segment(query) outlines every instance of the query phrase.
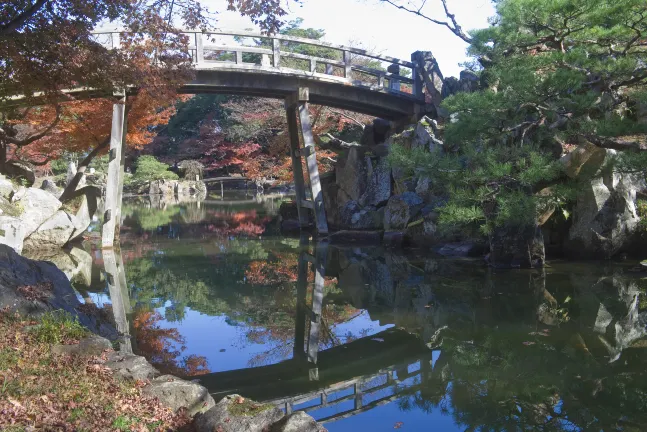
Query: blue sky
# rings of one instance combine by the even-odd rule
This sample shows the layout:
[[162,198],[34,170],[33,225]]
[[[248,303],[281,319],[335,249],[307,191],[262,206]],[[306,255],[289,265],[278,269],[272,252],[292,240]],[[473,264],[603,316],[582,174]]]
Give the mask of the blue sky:
[[[356,46],[390,56],[408,59],[411,53],[417,50],[431,51],[437,58],[444,76],[458,75],[461,69],[458,64],[466,60],[465,52],[467,44],[454,35],[450,31],[404,11],[399,10],[378,0],[304,0],[301,6],[293,2],[287,4],[291,19],[300,17],[304,19],[304,26],[323,29],[327,32],[325,40],[333,43]],[[490,0],[447,0],[451,12],[455,14],[459,23],[465,30],[487,27],[487,19],[494,14],[494,9]],[[219,11],[219,28],[230,30],[241,30],[255,28],[251,22],[235,13],[226,11],[226,0],[204,0],[204,4],[214,11]],[[445,19],[440,0],[427,0],[423,11],[426,15]],[[419,0],[411,0],[410,5],[417,5]]]

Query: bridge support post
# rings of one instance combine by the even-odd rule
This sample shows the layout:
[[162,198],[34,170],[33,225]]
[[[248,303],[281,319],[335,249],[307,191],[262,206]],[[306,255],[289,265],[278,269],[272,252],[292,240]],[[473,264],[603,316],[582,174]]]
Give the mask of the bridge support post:
[[306,199],[305,190],[305,185],[301,161],[299,140],[297,120],[297,107],[286,100],[287,123],[290,141],[290,147],[294,181],[295,185],[296,200],[300,227],[303,228],[308,225],[308,217],[307,210],[300,205]]
[[124,162],[124,152],[126,133],[127,112],[126,105],[126,98],[124,95],[120,102],[113,105],[112,124],[110,144],[108,172],[106,190],[104,219],[102,229],[102,248],[113,248],[115,237],[118,232],[118,226],[121,210],[121,200],[123,192]]
[[106,249],[102,254],[107,277],[110,299],[112,303],[112,310],[117,329],[124,337],[123,341],[120,341],[120,352],[129,353],[133,352],[130,329],[127,316],[131,311],[125,272],[122,259],[121,254],[111,249]]
[[293,349],[293,358],[305,360],[305,339],[306,303],[308,279],[308,262],[305,250],[308,244],[308,239],[305,233],[301,233],[300,246],[301,250],[298,262],[298,274],[296,288],[297,286],[296,307],[295,330],[295,339]]
[[313,291],[312,310],[307,350],[308,354],[308,361],[314,364],[317,363],[319,344],[320,331],[322,323],[322,313],[324,286],[325,269],[328,246],[327,242],[320,242],[315,245],[315,279]]

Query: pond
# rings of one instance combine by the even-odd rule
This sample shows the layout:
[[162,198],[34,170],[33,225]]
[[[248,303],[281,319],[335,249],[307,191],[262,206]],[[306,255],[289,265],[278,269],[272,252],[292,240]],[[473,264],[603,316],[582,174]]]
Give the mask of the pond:
[[143,199],[128,200],[124,206],[120,253],[103,254],[93,242],[86,245],[95,259],[91,287],[82,287],[85,297],[111,310],[118,328],[132,335],[121,347],[144,355],[161,370],[197,379],[217,397],[231,393],[274,404],[287,411],[305,410],[333,432],[365,430],[506,431],[647,431],[647,306],[644,277],[622,263],[581,263],[551,262],[547,269],[531,271],[492,271],[477,260],[447,260],[416,250],[401,252],[372,247],[340,246],[280,235],[278,213],[281,202],[289,197],[278,195],[245,196],[245,192],[228,191],[199,203]]

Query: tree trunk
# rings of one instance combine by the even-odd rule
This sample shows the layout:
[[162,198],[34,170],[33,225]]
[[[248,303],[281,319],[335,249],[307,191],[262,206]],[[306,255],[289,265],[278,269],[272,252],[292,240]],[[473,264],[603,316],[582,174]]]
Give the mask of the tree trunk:
[[66,186],[63,192],[59,198],[60,201],[64,203],[74,197],[74,193],[80,182],[87,168],[91,162],[101,151],[107,147],[110,142],[110,137],[109,137],[101,143],[86,156],[78,165],[76,174]]

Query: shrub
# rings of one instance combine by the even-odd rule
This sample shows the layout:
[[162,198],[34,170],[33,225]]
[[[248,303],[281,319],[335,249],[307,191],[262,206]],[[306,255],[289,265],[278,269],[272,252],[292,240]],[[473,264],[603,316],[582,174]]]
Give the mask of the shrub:
[[153,156],[146,155],[138,157],[136,164],[136,170],[130,182],[145,182],[157,180],[178,180],[178,175],[170,171],[169,170],[169,165],[160,162]]
[[32,330],[35,337],[39,342],[58,344],[66,341],[79,339],[87,335],[88,331],[80,324],[77,318],[62,310],[45,313],[41,318],[40,324]]

